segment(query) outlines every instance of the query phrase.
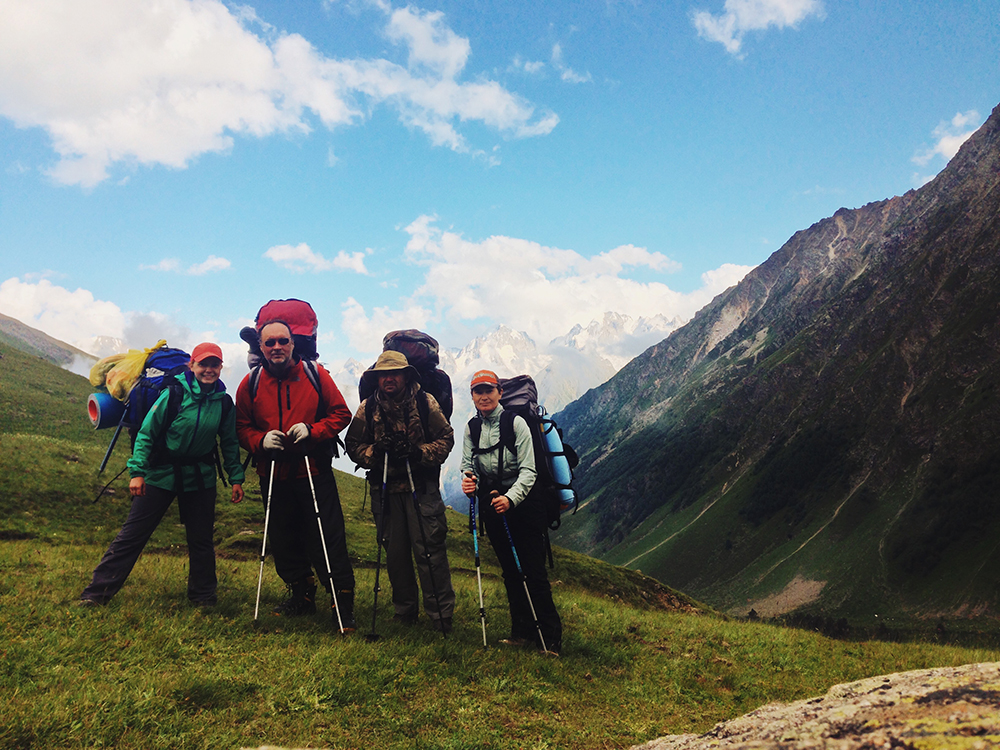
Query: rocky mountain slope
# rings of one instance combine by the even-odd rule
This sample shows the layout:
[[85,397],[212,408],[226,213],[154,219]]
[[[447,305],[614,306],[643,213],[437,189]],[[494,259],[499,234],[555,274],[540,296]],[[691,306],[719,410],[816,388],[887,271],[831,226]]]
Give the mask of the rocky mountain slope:
[[49,362],[81,375],[87,375],[90,369],[97,360],[97,357],[56,339],[13,318],[0,314],[0,340],[24,352],[38,356]]
[[797,234],[739,284],[718,297],[687,324],[625,366],[612,380],[569,405],[558,418],[581,457],[577,485],[588,505],[568,524],[560,542],[640,569],[712,603],[745,613],[757,601],[795,590],[812,592],[794,602],[827,613],[1000,611],[996,570],[1000,567],[1000,504],[995,500],[1000,472],[1000,402],[1000,283],[1000,107],[936,179],[919,190],[856,209],[845,209]]

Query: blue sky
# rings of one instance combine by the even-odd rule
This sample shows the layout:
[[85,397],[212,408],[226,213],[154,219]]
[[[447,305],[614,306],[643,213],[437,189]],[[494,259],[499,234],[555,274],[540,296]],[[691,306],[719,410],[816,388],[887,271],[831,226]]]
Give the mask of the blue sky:
[[206,337],[242,352],[237,332],[269,298],[308,299],[319,313],[324,360],[371,359],[387,329],[419,326],[453,347],[503,322],[543,342],[611,311],[683,320],[769,255],[794,233],[837,211],[903,193],[929,180],[1000,101],[1000,9],[995,1],[825,2],[818,0],[738,0],[554,2],[428,0],[407,6],[377,0],[223,3],[212,0],[2,0],[0,9],[0,311],[83,348],[102,334],[149,347],[159,336],[188,347]]

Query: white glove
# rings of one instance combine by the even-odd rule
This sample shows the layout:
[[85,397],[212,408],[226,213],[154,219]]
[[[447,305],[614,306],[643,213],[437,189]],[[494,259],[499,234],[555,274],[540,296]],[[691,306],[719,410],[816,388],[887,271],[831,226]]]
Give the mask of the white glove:
[[284,447],[284,439],[285,435],[280,431],[275,429],[267,432],[263,440],[262,445],[265,450],[270,450],[281,451]]
[[292,439],[293,443],[297,444],[309,437],[312,429],[306,424],[301,422],[292,426],[287,432],[287,437]]

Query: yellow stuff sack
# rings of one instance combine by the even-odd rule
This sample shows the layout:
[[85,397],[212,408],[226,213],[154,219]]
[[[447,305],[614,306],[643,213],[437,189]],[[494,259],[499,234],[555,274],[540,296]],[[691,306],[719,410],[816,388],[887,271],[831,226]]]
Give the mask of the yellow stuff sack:
[[125,354],[120,353],[108,356],[97,361],[90,371],[89,380],[90,384],[95,387],[104,387],[108,372],[125,357]]
[[166,340],[159,340],[154,347],[142,350],[130,349],[106,374],[105,385],[110,395],[123,402],[127,400],[129,394],[136,382],[142,375],[148,355],[160,348],[166,346]]

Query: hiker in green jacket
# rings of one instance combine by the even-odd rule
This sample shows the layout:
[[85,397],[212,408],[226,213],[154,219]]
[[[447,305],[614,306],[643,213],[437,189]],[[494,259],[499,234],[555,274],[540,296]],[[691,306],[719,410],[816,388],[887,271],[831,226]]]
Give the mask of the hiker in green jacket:
[[144,419],[127,465],[131,476],[129,487],[132,503],[127,520],[95,570],[92,580],[79,597],[82,605],[106,604],[125,582],[143,549],[173,500],[177,496],[181,522],[185,524],[189,556],[188,599],[197,606],[212,606],[217,602],[217,584],[213,538],[216,494],[217,438],[221,447],[221,462],[232,486],[231,501],[238,504],[243,498],[244,469],[241,463],[235,425],[235,412],[232,401],[219,377],[222,367],[222,350],[214,343],[201,343],[194,349],[186,372],[177,375],[164,389]]

